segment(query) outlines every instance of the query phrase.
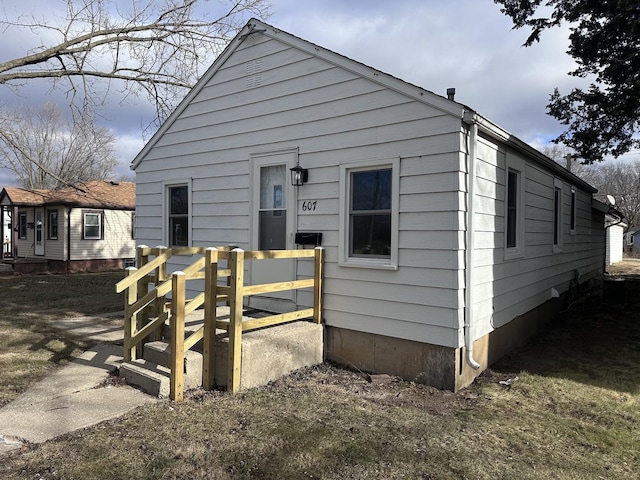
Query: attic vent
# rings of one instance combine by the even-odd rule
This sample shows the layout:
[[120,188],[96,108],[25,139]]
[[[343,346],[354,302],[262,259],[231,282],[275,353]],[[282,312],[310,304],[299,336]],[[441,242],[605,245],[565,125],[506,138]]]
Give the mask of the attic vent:
[[262,63],[261,59],[257,59],[251,61],[247,63],[246,68],[246,75],[247,73],[246,82],[246,86],[248,89],[257,87],[262,85]]

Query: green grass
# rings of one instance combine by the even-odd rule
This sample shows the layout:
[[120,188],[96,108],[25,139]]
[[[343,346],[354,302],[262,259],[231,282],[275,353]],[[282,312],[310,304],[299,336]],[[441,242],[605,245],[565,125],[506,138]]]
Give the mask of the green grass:
[[[312,478],[339,479],[635,479],[640,468],[640,315],[636,306],[621,312],[590,312],[554,321],[549,331],[495,365],[468,388],[456,394],[409,382],[370,383],[364,375],[327,364],[299,371],[269,385],[233,395],[199,390],[189,391],[181,404],[165,400],[140,408],[123,417],[81,430],[3,458],[0,464],[0,478],[97,479],[245,479],[254,478],[293,479]],[[64,357],[69,339],[47,346],[35,336],[32,353],[44,350],[43,358]],[[26,330],[20,345],[27,346],[35,334],[25,322],[19,322]],[[518,377],[510,387],[501,386],[498,381]],[[46,329],[46,320],[37,330]]]

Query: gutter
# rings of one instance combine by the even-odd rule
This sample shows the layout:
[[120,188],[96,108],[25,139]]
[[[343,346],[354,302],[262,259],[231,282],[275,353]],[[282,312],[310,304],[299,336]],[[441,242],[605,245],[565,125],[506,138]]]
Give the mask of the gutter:
[[474,328],[473,289],[474,241],[475,187],[476,174],[475,170],[477,155],[477,144],[478,126],[476,121],[477,117],[473,111],[465,111],[462,120],[468,127],[467,169],[466,182],[467,193],[466,198],[467,221],[466,228],[465,273],[465,289],[464,332],[467,364],[475,370],[479,369],[480,365],[474,358]]

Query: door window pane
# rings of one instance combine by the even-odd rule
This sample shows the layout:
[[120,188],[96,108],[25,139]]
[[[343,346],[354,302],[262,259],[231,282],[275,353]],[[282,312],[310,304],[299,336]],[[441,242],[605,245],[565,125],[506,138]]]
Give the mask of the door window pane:
[[265,250],[286,249],[286,234],[287,230],[286,219],[286,187],[287,173],[285,165],[273,165],[260,168],[260,205],[258,223],[258,250]]

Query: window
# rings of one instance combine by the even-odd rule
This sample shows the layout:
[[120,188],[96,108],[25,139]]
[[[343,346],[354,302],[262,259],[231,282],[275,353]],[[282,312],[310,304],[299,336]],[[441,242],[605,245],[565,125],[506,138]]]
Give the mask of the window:
[[58,239],[58,210],[52,210],[48,212],[48,239],[53,240]]
[[98,240],[102,238],[102,212],[97,212],[83,211],[83,239],[92,240]]
[[577,206],[577,196],[575,188],[571,188],[571,195],[570,218],[570,234],[575,236],[576,232],[576,228]]
[[168,193],[168,242],[170,247],[177,246],[189,246],[189,190],[187,185],[179,185],[177,186],[169,186],[167,191]]
[[398,209],[399,197],[399,160],[353,166],[341,165],[341,176],[343,196],[341,200],[341,233],[340,257],[342,266],[367,266],[377,268],[397,268]]
[[505,259],[522,258],[524,254],[524,161],[518,158],[508,154],[506,161],[505,192],[504,235],[505,255]]
[[22,239],[26,239],[27,237],[27,214],[25,213],[19,213],[18,224],[18,230],[19,238]]
[[562,250],[562,182],[558,179],[554,179],[554,195],[553,218],[553,251],[558,252]]
[[509,169],[508,173],[507,188],[507,216],[506,220],[507,240],[506,242],[507,248],[513,248],[517,247],[517,234],[518,206],[518,185],[519,183],[518,172]]

